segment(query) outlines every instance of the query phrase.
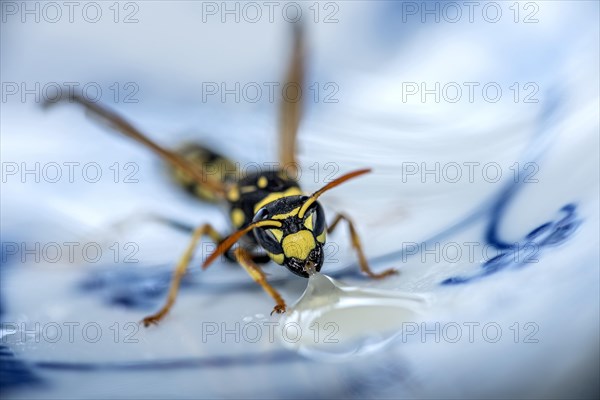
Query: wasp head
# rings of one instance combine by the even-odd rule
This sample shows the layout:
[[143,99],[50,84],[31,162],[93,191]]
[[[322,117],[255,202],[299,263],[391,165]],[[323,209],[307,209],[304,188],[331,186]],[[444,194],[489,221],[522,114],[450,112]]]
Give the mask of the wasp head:
[[275,262],[286,267],[295,274],[307,278],[315,271],[320,271],[324,259],[323,248],[326,238],[326,226],[324,212],[320,204],[315,201],[307,205],[308,196],[289,196],[274,201],[259,209],[254,216],[253,222],[268,220],[275,220],[281,223],[281,227],[259,227],[253,230],[255,237],[260,246],[264,248],[271,259]]

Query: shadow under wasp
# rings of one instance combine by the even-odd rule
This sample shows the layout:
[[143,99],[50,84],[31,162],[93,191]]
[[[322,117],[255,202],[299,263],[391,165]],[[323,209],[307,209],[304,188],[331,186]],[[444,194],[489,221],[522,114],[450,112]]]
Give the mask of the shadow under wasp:
[[[326,223],[323,209],[317,200],[325,192],[355,177],[368,173],[371,169],[361,169],[341,176],[310,195],[306,195],[300,188],[298,181],[289,176],[297,172],[296,151],[296,137],[301,118],[302,104],[300,100],[282,99],[279,111],[279,163],[284,169],[253,173],[232,180],[231,174],[208,174],[207,170],[231,168],[234,164],[225,157],[197,144],[189,144],[177,150],[170,150],[156,143],[119,115],[103,106],[89,101],[76,94],[59,99],[82,105],[88,113],[111,128],[147,147],[168,163],[180,183],[202,200],[214,202],[224,202],[228,207],[230,220],[236,232],[224,237],[208,223],[191,230],[191,241],[176,266],[165,304],[155,313],[144,318],[142,322],[147,326],[158,323],[174,305],[181,282],[200,240],[207,236],[218,245],[215,250],[204,262],[201,268],[206,269],[219,255],[224,255],[240,264],[253,279],[274,299],[276,304],[272,312],[282,313],[286,312],[286,303],[276,289],[267,282],[265,274],[259,265],[271,261],[286,267],[293,273],[305,278],[315,271],[320,271],[324,260],[323,248],[327,236],[343,221],[348,225],[352,245],[356,252],[362,272],[372,278],[379,279],[397,272],[393,268],[377,273],[371,271],[352,220],[343,214],[337,214],[330,224]],[[302,28],[297,23],[294,27],[293,48],[285,79],[286,84],[294,84],[300,87],[304,79],[304,56],[305,48]],[[232,250],[232,246],[242,239],[242,244]]]

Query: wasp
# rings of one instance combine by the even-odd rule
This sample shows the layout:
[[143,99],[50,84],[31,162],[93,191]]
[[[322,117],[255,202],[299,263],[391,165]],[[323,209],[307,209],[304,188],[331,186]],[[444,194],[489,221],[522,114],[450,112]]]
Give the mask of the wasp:
[[[92,102],[76,94],[59,99],[82,105],[88,113],[114,130],[134,140],[155,153],[170,166],[171,171],[185,188],[201,200],[225,204],[229,211],[229,217],[235,230],[231,235],[223,236],[209,224],[204,224],[191,230],[191,241],[175,267],[166,302],[158,311],[142,320],[145,326],[156,324],[164,318],[175,303],[182,279],[186,272],[200,240],[208,236],[218,247],[205,260],[201,268],[206,269],[215,259],[222,255],[234,260],[271,296],[276,303],[271,313],[285,313],[286,303],[277,290],[268,283],[260,265],[270,261],[283,266],[296,275],[306,278],[316,271],[320,271],[324,261],[323,247],[327,236],[343,221],[348,225],[352,246],[356,251],[361,271],[372,278],[379,279],[395,273],[396,269],[388,269],[376,274],[370,269],[357,232],[351,219],[344,214],[337,214],[330,224],[326,223],[324,211],[317,199],[325,192],[355,177],[368,173],[371,169],[363,169],[348,173],[334,180],[309,196],[301,190],[298,180],[289,177],[299,168],[296,159],[296,139],[302,112],[302,101],[284,98],[280,101],[279,116],[279,164],[282,168],[273,171],[252,173],[242,177],[231,179],[231,174],[210,174],[206,171],[222,170],[236,165],[225,157],[199,144],[189,144],[176,150],[170,150],[155,142],[120,115],[102,105]],[[300,87],[304,78],[305,47],[302,29],[297,24],[294,28],[293,47],[284,82],[296,84]],[[233,249],[233,245],[242,239],[241,244]]]

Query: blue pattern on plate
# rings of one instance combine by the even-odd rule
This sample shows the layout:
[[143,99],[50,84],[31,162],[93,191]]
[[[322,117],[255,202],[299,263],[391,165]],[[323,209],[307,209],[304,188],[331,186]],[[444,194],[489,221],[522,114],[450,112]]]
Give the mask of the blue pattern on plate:
[[253,353],[239,354],[234,356],[224,355],[208,357],[169,359],[165,359],[152,361],[110,362],[72,362],[50,361],[36,362],[35,366],[39,368],[54,370],[65,370],[83,372],[92,372],[102,370],[121,370],[136,371],[172,369],[205,368],[226,368],[236,366],[249,366],[265,364],[273,364],[305,361],[307,360],[298,354],[288,350],[279,350],[261,354]]
[[501,246],[494,242],[489,243],[495,247],[504,250],[503,252],[489,260],[482,265],[483,270],[478,274],[468,277],[455,276],[442,281],[442,285],[463,284],[493,274],[510,266],[517,266],[522,267],[539,261],[536,257],[543,248],[556,245],[565,241],[575,232],[581,221],[576,218],[576,206],[573,204],[567,204],[560,210],[567,214],[560,220],[543,224],[531,231],[523,240],[508,247],[503,242]]
[[6,345],[0,345],[0,392],[4,392],[17,387],[29,385],[40,385],[43,381],[34,373],[32,368],[27,364],[15,357],[13,352]]
[[[169,287],[172,276],[172,265],[149,266],[133,268],[127,265],[122,268],[112,268],[104,270],[91,272],[78,286],[79,290],[89,294],[98,294],[101,298],[103,303],[109,306],[115,306],[129,309],[148,310],[153,309],[163,301]],[[245,291],[258,291],[263,290],[248,278],[243,281],[227,282],[213,282],[206,284],[202,281],[201,272],[191,271],[186,274],[182,280],[181,285],[182,290],[200,287],[207,293],[211,292],[222,293]],[[353,265],[348,265],[344,269],[328,274],[336,278],[345,277],[364,277]],[[291,278],[287,276],[269,279],[271,283],[281,282]]]
[[[10,348],[4,344],[0,344],[0,392],[5,392],[18,387],[30,385],[39,385],[44,382],[34,371],[30,365],[18,359]],[[17,254],[7,254],[6,243],[14,243],[9,241],[0,242],[0,269],[5,274],[7,268],[12,262],[15,257],[16,259]],[[4,297],[0,295],[0,321],[2,321],[2,317],[4,313]],[[2,334],[0,331],[0,339]]]

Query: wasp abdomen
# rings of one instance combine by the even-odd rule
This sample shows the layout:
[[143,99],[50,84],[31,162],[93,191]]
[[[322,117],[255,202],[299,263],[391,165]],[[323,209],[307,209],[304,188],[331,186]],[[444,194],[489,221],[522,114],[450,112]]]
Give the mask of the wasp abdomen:
[[[215,179],[221,182],[230,182],[235,180],[237,175],[237,169],[236,164],[224,156],[198,144],[194,143],[186,143],[177,149],[176,152],[188,161],[201,172],[203,171],[206,175],[207,179]],[[220,200],[212,190],[207,186],[200,184],[184,171],[175,167],[170,167],[171,174],[177,183],[191,194],[205,201],[214,202]]]

